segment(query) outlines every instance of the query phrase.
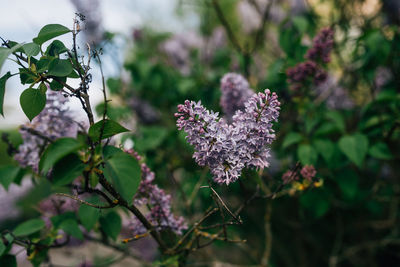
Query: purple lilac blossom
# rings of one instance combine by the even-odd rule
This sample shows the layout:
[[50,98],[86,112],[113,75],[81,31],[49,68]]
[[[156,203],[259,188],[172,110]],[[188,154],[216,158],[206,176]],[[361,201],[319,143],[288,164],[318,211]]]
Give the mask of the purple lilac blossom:
[[[179,235],[182,234],[183,230],[187,229],[187,225],[183,217],[174,215],[171,210],[171,195],[164,193],[166,192],[153,183],[155,175],[145,163],[141,163],[141,170],[142,174],[141,176],[142,180],[139,186],[138,191],[134,197],[133,201],[136,206],[146,206],[150,209],[149,213],[144,216],[155,226],[158,231],[169,229]],[[147,231],[141,222],[135,217],[132,217],[131,228],[133,235],[143,234]],[[139,161],[141,160],[141,156],[133,150],[127,151],[134,156]]]
[[34,172],[38,172],[38,166],[40,155],[49,143],[43,138],[29,132],[27,129],[31,129],[52,140],[62,137],[72,137],[76,136],[78,129],[78,125],[74,121],[68,109],[65,105],[68,99],[63,96],[61,92],[51,91],[47,94],[46,105],[42,112],[32,120],[32,122],[27,124],[19,130],[23,139],[23,144],[19,145],[18,152],[15,154],[14,159],[19,162],[22,167],[32,167]]
[[307,180],[312,181],[312,180],[315,176],[316,175],[316,171],[313,165],[306,165],[301,169],[300,173],[303,177],[303,178]]
[[324,68],[318,63],[326,63],[330,62],[330,54],[333,48],[334,41],[333,38],[333,30],[330,28],[323,28],[317,35],[313,40],[313,45],[307,52],[305,56],[306,61],[299,63],[293,67],[287,69],[286,73],[288,78],[288,82],[290,87],[293,91],[298,91],[303,86],[307,85],[308,82],[312,82],[313,85],[318,86],[325,82],[327,79],[328,75]]
[[338,110],[339,109],[349,109],[354,106],[354,102],[350,96],[347,90],[340,85],[337,78],[332,74],[328,74],[326,81],[322,83],[315,87],[315,92],[318,99],[325,102],[326,106],[330,109]]
[[329,63],[330,61],[330,54],[333,48],[334,42],[333,36],[334,34],[333,30],[328,27],[323,29],[314,37],[313,41],[313,45],[307,52],[305,58],[316,62],[320,61],[324,63]]
[[326,71],[316,63],[312,61],[305,61],[307,62],[302,62],[293,67],[287,69],[288,81],[292,90],[299,90],[307,81],[311,80],[314,85],[319,85],[325,81],[327,77]]
[[221,90],[222,94],[220,100],[220,105],[228,121],[231,122],[233,116],[237,110],[244,110],[245,108],[244,104],[254,93],[250,88],[248,81],[240,74],[232,73],[227,73],[222,77],[221,82]]
[[298,173],[291,170],[286,171],[282,176],[282,179],[284,184],[287,184],[295,180],[298,180],[299,178],[298,174],[296,174]]
[[177,118],[177,126],[179,130],[184,130],[187,134],[186,138],[189,144],[193,145],[195,150],[193,157],[200,166],[208,166],[214,178],[214,182],[229,184],[235,181],[240,177],[242,169],[246,167],[252,167],[261,168],[268,167],[269,164],[267,160],[270,156],[268,144],[269,146],[275,138],[274,130],[272,128],[272,122],[277,120],[279,115],[280,105],[276,94],[267,89],[262,93],[255,94],[246,101],[244,112],[238,110],[233,117],[233,124],[228,124],[223,120],[219,119],[218,114],[208,110],[202,106],[200,102],[188,101],[187,99],[183,105],[178,105],[178,111],[175,115]]

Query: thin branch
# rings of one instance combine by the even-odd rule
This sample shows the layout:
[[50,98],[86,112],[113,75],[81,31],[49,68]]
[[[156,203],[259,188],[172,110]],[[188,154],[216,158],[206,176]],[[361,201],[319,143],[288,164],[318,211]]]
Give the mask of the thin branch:
[[217,15],[217,16],[225,30],[227,34],[230,41],[234,47],[238,52],[242,54],[243,52],[243,50],[231,27],[224,15],[224,14],[218,2],[218,0],[212,0],[212,4]]
[[93,207],[99,209],[107,209],[112,208],[116,206],[116,204],[112,204],[105,206],[96,205],[83,200],[75,196],[63,193],[55,193],[55,195],[66,197],[70,198],[79,202],[82,204]]

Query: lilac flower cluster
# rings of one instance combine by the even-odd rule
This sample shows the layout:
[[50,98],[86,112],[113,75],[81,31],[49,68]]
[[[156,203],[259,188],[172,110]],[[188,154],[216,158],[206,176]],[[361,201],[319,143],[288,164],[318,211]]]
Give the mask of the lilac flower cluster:
[[221,80],[221,90],[222,94],[220,100],[220,105],[228,121],[231,122],[234,114],[237,110],[244,110],[245,108],[244,103],[255,93],[251,89],[248,82],[242,75],[234,73],[226,73]]
[[290,88],[295,91],[299,90],[303,86],[310,82],[317,86],[326,81],[328,76],[326,72],[319,62],[326,63],[330,62],[330,54],[332,50],[333,46],[333,30],[330,28],[324,28],[316,36],[313,41],[313,45],[307,52],[305,56],[307,60],[298,64],[295,66],[287,69],[286,73],[288,78],[288,83],[290,84]]
[[333,30],[330,28],[323,28],[317,35],[313,40],[313,44],[312,48],[308,49],[308,50],[305,57],[310,60],[315,61],[321,61],[324,63],[329,63],[330,61],[330,54],[333,48],[334,42],[333,36],[334,34]]
[[63,96],[61,92],[50,91],[47,95],[47,100],[46,105],[42,112],[32,120],[32,122],[25,125],[20,130],[23,140],[23,144],[19,145],[18,152],[15,154],[14,159],[19,162],[22,167],[32,167],[33,171],[38,172],[38,166],[40,155],[49,143],[47,139],[54,140],[58,138],[67,136],[72,137],[76,136],[78,129],[77,125],[73,120],[68,108],[65,105],[68,99]]
[[[180,235],[183,230],[187,229],[187,225],[185,222],[183,217],[174,216],[171,210],[171,195],[164,193],[166,192],[153,183],[155,175],[145,163],[141,163],[141,176],[142,180],[139,186],[138,191],[134,197],[134,204],[138,206],[147,206],[150,210],[146,217],[159,231],[168,229]],[[141,222],[134,216],[131,223],[131,228],[134,235],[142,234],[147,231]],[[136,151],[131,150],[127,151],[134,156],[139,162],[141,158]]]
[[298,172],[290,170],[286,171],[282,176],[283,183],[286,184],[290,183],[290,182],[299,180],[300,176],[301,175],[303,178],[311,182],[312,180],[316,175],[316,171],[313,165],[305,165],[300,171],[300,175],[299,174]]
[[325,81],[327,77],[327,73],[316,63],[312,61],[307,61],[298,64],[295,66],[287,70],[288,81],[291,86],[292,90],[299,90],[304,83],[311,80],[314,85],[319,85]]
[[175,115],[177,118],[177,126],[179,130],[184,130],[187,134],[187,141],[196,148],[193,157],[200,166],[208,166],[214,178],[214,182],[229,184],[235,181],[240,177],[242,169],[246,167],[250,167],[261,168],[268,167],[269,150],[269,146],[275,138],[274,130],[272,128],[272,122],[277,120],[279,115],[280,105],[276,94],[267,89],[262,93],[254,94],[245,103],[245,111],[237,110],[233,117],[232,124],[228,124],[223,120],[219,119],[218,114],[208,110],[202,106],[200,102],[196,103],[195,102],[186,100],[184,105],[178,105],[178,111]]

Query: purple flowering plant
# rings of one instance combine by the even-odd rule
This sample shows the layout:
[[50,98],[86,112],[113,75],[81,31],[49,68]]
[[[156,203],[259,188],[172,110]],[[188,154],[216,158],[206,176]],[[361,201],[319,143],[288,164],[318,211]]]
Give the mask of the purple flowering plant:
[[[11,97],[8,80],[16,76],[26,88],[19,97],[20,106],[29,121],[10,134],[3,134],[0,149],[0,198],[3,211],[0,217],[0,266],[13,266],[30,262],[34,266],[103,266],[107,264],[141,266],[223,266],[232,264],[246,266],[314,266],[393,265],[398,253],[397,208],[399,191],[397,175],[399,139],[398,71],[399,31],[385,16],[387,1],[382,1],[382,9],[373,15],[358,15],[350,12],[353,2],[358,2],[357,10],[368,12],[365,1],[341,1],[347,8],[334,7],[331,16],[320,14],[315,1],[238,1],[212,0],[196,11],[200,20],[200,32],[162,33],[145,28],[134,28],[130,47],[120,77],[105,78],[103,67],[106,61],[99,46],[104,45],[104,52],[113,45],[111,36],[102,26],[100,1],[71,1],[79,12],[71,29],[58,24],[45,25],[31,42],[21,43],[1,39],[0,66],[5,71],[0,78],[0,114],[8,117],[7,97]],[[58,262],[58,251],[69,253],[75,249],[82,252],[90,250],[86,256],[67,254],[70,261]],[[94,78],[101,83],[102,102],[94,106]],[[7,58],[18,66],[18,71],[12,74],[2,65]],[[60,36],[71,36],[71,47],[58,40]],[[80,111],[69,109],[71,102],[79,103]],[[99,251],[90,248],[95,244],[100,246]]]

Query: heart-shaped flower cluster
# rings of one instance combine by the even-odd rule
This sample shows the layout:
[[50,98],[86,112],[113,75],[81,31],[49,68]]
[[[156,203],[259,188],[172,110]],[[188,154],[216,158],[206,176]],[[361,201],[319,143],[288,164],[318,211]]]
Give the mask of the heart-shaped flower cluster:
[[280,105],[276,93],[271,93],[269,89],[265,89],[264,93],[253,94],[245,103],[245,107],[244,111],[238,110],[232,118],[232,123],[228,124],[225,120],[219,118],[219,114],[208,110],[198,102],[186,100],[184,104],[178,105],[178,111],[175,115],[177,118],[177,127],[187,133],[187,141],[196,148],[193,157],[200,166],[208,166],[216,182],[228,184],[235,181],[240,177],[242,169],[246,167],[264,168],[269,166],[268,158],[270,157],[270,150],[269,146],[275,138],[275,134],[272,128],[273,122],[278,120]]

